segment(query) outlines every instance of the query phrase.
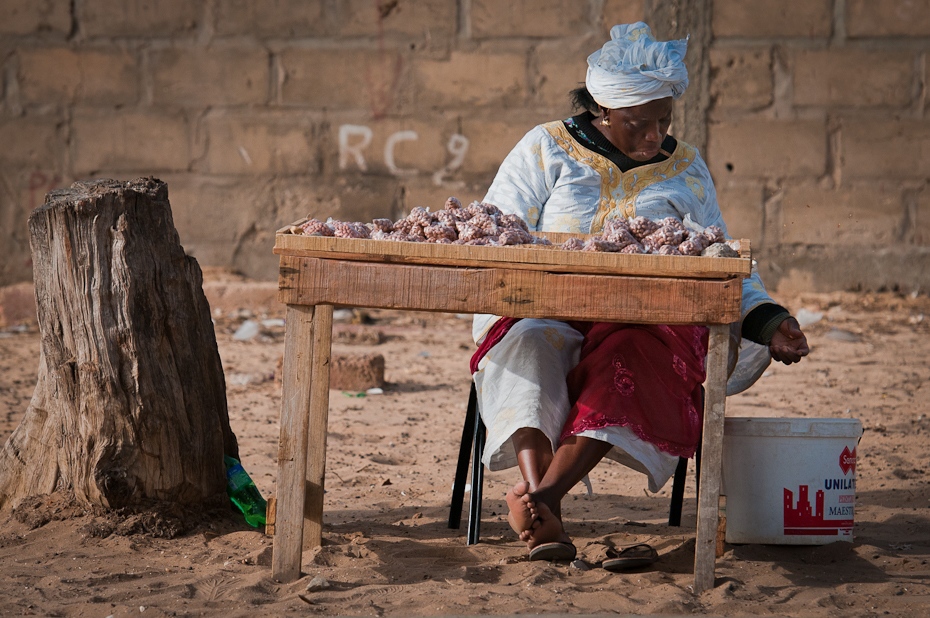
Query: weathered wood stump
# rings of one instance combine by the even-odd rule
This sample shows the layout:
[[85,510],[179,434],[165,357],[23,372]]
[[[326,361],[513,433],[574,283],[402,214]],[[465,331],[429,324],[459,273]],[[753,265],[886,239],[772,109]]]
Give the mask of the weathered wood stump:
[[207,300],[202,290],[202,273],[196,261],[185,254],[173,224],[166,183],[148,177],[128,182],[108,180],[74,183],[69,189],[52,191],[29,218],[41,351],[36,389],[22,421],[0,453],[0,508],[13,508],[27,496],[71,491],[80,503],[112,509],[165,501],[186,505],[216,505],[226,499],[223,454],[238,456],[236,438],[229,425],[224,377]]

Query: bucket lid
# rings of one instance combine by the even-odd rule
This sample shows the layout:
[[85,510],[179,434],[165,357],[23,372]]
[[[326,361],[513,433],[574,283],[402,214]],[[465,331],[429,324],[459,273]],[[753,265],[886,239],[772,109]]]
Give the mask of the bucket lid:
[[857,419],[817,418],[781,418],[759,417],[725,417],[724,434],[730,436],[792,437],[860,438],[863,432],[861,422]]

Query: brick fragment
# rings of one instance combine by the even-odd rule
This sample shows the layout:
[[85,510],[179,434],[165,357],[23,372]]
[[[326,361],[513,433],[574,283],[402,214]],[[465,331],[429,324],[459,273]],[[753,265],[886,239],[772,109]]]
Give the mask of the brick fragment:
[[353,391],[364,391],[370,388],[379,388],[384,386],[385,359],[382,354],[369,353],[365,354],[332,354],[330,361],[330,389]]

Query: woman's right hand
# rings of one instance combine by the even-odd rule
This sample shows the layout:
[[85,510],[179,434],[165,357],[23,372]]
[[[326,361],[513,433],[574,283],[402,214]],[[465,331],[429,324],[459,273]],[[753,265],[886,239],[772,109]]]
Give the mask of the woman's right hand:
[[772,338],[769,347],[772,358],[787,365],[800,361],[802,357],[807,356],[810,350],[806,338],[797,321],[794,317],[788,317],[779,326]]

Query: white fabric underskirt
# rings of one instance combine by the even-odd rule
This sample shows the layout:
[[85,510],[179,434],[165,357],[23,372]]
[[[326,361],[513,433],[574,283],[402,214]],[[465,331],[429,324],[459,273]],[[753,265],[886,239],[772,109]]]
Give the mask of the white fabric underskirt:
[[[583,335],[567,324],[557,320],[523,319],[516,323],[507,334],[481,361],[474,377],[478,394],[479,413],[488,430],[483,462],[490,470],[499,470],[517,466],[517,460],[512,441],[513,434],[519,429],[528,427],[539,429],[548,437],[554,452],[570,409],[565,376],[578,364]],[[646,474],[651,492],[658,492],[674,472],[678,462],[678,457],[665,453],[652,444],[641,439],[626,427],[611,427],[577,434],[610,443],[613,447],[606,457]],[[480,343],[498,317],[478,314],[473,325],[473,333],[476,343]]]

